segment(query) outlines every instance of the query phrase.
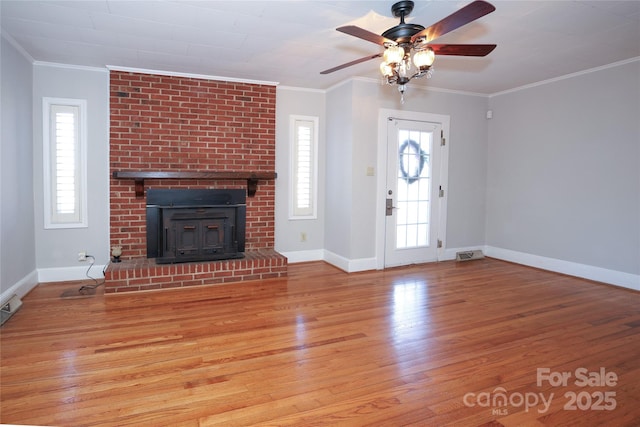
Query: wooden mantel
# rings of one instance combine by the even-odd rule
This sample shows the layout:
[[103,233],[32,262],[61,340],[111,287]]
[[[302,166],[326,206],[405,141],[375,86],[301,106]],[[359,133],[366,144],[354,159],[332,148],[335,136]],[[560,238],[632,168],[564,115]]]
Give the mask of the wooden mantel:
[[267,180],[274,179],[278,176],[276,172],[245,172],[223,171],[209,171],[205,172],[189,171],[113,171],[113,178],[118,179],[133,179],[135,182],[135,194],[137,198],[144,197],[144,179],[179,179],[183,180],[187,179],[200,180],[247,180],[247,196],[252,197],[256,194],[258,180],[262,179]]

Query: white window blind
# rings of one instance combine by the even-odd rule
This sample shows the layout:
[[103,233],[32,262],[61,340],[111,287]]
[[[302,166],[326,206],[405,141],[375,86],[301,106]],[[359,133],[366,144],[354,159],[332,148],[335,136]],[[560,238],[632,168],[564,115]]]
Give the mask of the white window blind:
[[317,117],[311,117],[291,116],[291,131],[292,139],[291,156],[292,160],[291,169],[292,180],[290,217],[293,219],[300,218],[308,219],[317,217],[316,203],[317,195],[317,131],[318,121]]
[[86,132],[85,120],[86,102],[82,100],[76,100],[45,98],[43,103],[44,129],[44,160],[45,228],[70,228],[87,226],[86,203]]

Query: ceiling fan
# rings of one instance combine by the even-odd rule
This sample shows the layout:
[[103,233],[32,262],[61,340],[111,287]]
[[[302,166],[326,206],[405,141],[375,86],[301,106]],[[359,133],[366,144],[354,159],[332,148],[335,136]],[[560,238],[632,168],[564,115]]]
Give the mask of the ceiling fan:
[[[404,94],[405,86],[412,78],[425,76],[430,77],[433,70],[432,66],[436,55],[469,56],[485,56],[495,49],[496,44],[437,44],[431,43],[436,39],[485,15],[494,11],[495,7],[486,1],[476,0],[436,23],[426,28],[420,24],[405,23],[405,18],[410,14],[414,7],[414,1],[399,1],[390,8],[394,17],[400,18],[400,23],[379,35],[353,25],[340,27],[336,30],[385,47],[385,52],[367,56],[323,71],[319,74],[328,74],[379,57],[383,57],[383,61],[380,66],[380,70],[387,84],[398,84],[400,93]],[[416,71],[412,72],[411,68],[412,56]]]

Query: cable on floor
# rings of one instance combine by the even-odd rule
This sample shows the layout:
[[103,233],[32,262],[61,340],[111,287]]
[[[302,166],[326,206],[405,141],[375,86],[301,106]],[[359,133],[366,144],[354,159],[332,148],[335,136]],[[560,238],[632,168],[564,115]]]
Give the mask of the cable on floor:
[[[95,283],[92,285],[84,285],[77,290],[82,294],[87,291],[95,289],[105,283],[104,278],[101,282],[95,278],[90,275],[90,271],[95,263],[95,257],[87,254],[85,258],[91,258],[92,260],[86,272],[86,276],[91,279]],[[104,275],[107,265],[103,269],[103,275]]]

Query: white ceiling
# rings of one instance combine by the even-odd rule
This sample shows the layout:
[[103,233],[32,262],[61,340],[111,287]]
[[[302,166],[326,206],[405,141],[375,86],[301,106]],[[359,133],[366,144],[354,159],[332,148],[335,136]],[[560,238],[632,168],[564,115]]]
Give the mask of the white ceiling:
[[[352,23],[378,34],[399,22],[391,16],[390,8],[394,1],[185,1],[58,1],[0,0],[1,30],[36,61],[98,67],[113,66],[274,82],[287,86],[324,89],[356,76],[379,79],[378,60],[371,60],[328,75],[320,75],[319,71],[382,51],[378,45],[335,31],[336,27]],[[415,79],[410,83],[474,93],[491,94],[621,61],[640,57],[640,1],[489,1],[496,6],[496,11],[440,38],[437,42],[458,43],[494,43],[499,46],[487,57],[437,57],[433,79]],[[467,4],[469,1],[417,1],[409,20],[427,27]]]

